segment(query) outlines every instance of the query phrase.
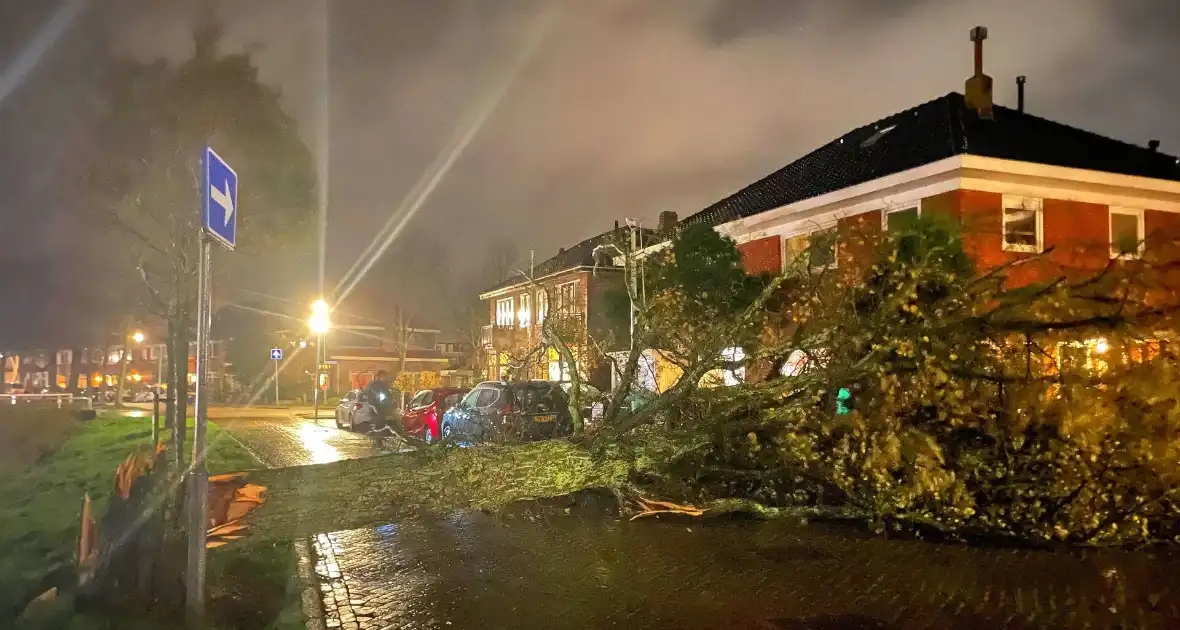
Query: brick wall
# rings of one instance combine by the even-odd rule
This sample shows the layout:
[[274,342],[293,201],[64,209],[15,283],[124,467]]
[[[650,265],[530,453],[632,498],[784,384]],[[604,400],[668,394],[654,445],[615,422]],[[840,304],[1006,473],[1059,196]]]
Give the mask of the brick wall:
[[781,238],[777,235],[748,241],[737,246],[742,258],[742,262],[747,274],[759,274],[766,273],[779,274],[782,270],[782,259]]
[[[1105,267],[1109,261],[1109,209],[1106,205],[1063,200],[1043,199],[1043,245],[1050,252],[1035,262],[1013,268],[1008,274],[1010,286],[1018,286],[1058,276],[1092,273]],[[958,218],[962,225],[964,247],[981,272],[1033,255],[1025,253],[1005,251],[1003,247],[1003,194],[969,190],[958,190],[923,199],[923,213],[940,212]],[[1169,225],[1166,221],[1157,221],[1152,224]]]

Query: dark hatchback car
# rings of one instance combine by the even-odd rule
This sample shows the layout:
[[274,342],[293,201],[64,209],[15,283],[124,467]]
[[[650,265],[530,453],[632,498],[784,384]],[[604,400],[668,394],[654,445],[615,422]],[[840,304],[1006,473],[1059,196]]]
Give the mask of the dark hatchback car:
[[481,383],[469,392],[461,402],[444,414],[440,433],[445,438],[453,435],[460,441],[480,442],[499,441],[538,440],[567,435],[571,432],[572,422],[568,407],[568,399],[559,384],[546,381],[523,381],[515,382],[492,381]]

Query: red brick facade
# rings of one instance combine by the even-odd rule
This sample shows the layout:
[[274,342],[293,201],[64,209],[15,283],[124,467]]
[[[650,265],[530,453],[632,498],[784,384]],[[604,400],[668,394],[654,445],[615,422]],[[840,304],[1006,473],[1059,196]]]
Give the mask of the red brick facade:
[[[960,189],[924,198],[919,206],[926,217],[938,213],[951,216],[962,226],[964,247],[975,262],[979,271],[984,272],[1020,259],[1037,256],[1037,260],[1012,268],[1007,274],[1010,286],[1018,286],[1062,276],[1090,275],[1106,267],[1111,260],[1110,207],[1102,204],[1047,198],[1041,199],[1041,240],[1045,254],[1040,255],[1006,250],[1003,241],[1004,194]],[[882,210],[874,210],[840,218],[837,223],[839,238],[838,252],[839,268],[851,271],[870,260],[883,226]],[[1143,235],[1146,241],[1146,254],[1171,259],[1180,258],[1180,213],[1146,209],[1128,208],[1143,213]],[[737,246],[749,273],[776,273],[782,269],[783,239],[779,236],[769,236],[748,241]]]
[[782,270],[782,245],[780,237],[773,236],[752,240],[738,245],[738,249],[741,254],[743,265],[747,273],[752,274],[770,273],[777,274]]

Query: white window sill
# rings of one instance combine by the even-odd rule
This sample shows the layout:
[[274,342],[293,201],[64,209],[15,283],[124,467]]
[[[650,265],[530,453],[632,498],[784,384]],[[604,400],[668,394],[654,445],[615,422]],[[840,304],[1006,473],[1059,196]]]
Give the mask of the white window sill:
[[1012,244],[1005,242],[1002,245],[1002,250],[1008,252],[1031,253],[1042,253],[1043,249],[1041,246],[1032,245]]

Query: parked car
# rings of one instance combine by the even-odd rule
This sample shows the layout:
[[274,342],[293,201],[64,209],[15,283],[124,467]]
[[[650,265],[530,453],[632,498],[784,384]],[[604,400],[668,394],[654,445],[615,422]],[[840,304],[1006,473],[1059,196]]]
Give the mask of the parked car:
[[470,390],[463,388],[436,388],[419,391],[407,405],[402,415],[402,423],[406,431],[410,434],[421,438],[429,444],[433,442],[441,436],[440,421],[446,411],[457,405]]
[[444,414],[441,432],[443,439],[455,435],[460,441],[477,442],[515,440],[535,440],[568,435],[573,427],[568,408],[568,399],[559,384],[546,381],[523,381],[517,382],[491,381],[481,383],[469,392],[461,402]]
[[335,410],[335,422],[338,429],[348,429],[366,432],[379,425],[377,410],[365,400],[360,389],[354,389],[346,393],[337,404]]
[[153,388],[146,388],[136,391],[132,396],[132,402],[153,402],[155,398],[155,392]]

